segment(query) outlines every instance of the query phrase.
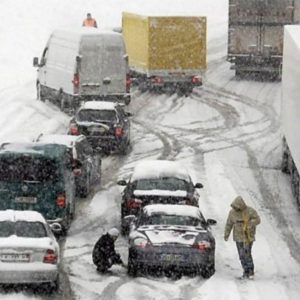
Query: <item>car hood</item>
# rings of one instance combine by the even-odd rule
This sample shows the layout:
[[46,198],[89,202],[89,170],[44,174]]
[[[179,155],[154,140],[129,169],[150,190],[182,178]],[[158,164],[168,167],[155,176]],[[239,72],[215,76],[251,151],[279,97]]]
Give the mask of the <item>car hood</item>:
[[50,249],[57,248],[57,245],[55,241],[48,237],[40,238],[25,238],[12,235],[13,236],[2,238],[0,238],[0,252],[2,250],[1,249],[16,248],[31,248]]
[[186,246],[191,246],[195,243],[195,239],[196,239],[198,235],[207,233],[207,231],[202,228],[198,227],[188,226],[176,226],[154,225],[149,226],[143,226],[139,227],[137,231],[139,236],[142,234],[147,237],[150,242],[154,245],[173,244],[181,245]]

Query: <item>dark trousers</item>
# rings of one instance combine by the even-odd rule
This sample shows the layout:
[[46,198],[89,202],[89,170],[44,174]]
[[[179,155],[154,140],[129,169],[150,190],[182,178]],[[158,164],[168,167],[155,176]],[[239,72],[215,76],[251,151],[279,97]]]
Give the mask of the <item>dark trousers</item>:
[[236,242],[238,252],[241,263],[242,266],[244,271],[244,275],[253,275],[254,273],[254,266],[252,256],[252,252],[251,254],[253,242],[249,243],[240,242]]

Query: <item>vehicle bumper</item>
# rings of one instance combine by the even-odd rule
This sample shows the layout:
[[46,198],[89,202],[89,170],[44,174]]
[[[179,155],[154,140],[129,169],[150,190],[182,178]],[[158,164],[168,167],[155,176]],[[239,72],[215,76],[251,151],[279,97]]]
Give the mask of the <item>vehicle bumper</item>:
[[57,279],[58,275],[58,266],[56,265],[40,263],[22,263],[18,264],[12,263],[0,263],[0,283],[5,284],[42,283],[53,282]]
[[116,139],[116,138],[112,136],[110,137],[92,136],[87,136],[87,139],[90,144],[94,149],[99,150],[115,150],[119,148],[124,141],[123,139]]
[[129,256],[132,262],[143,269],[144,268],[153,268],[168,269],[172,268],[178,270],[185,271],[197,271],[212,265],[214,264],[214,250],[202,252],[196,249],[187,248],[184,250],[177,249],[173,247],[169,249],[156,249],[153,246],[152,250],[147,249],[139,250],[135,248],[131,248],[129,252]]

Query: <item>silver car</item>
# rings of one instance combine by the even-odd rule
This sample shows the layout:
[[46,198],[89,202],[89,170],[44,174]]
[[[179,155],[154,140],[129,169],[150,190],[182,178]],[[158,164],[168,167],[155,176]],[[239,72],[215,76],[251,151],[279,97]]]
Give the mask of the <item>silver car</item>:
[[166,275],[170,273],[188,273],[199,274],[208,279],[215,271],[215,240],[210,230],[210,225],[216,224],[216,221],[212,219],[205,220],[199,208],[188,205],[152,204],[146,206],[142,209],[137,217],[133,216],[127,216],[131,221],[129,240],[128,274],[134,276],[139,272],[146,273],[149,271],[157,273],[164,272]]
[[[57,289],[59,284],[59,272],[60,252],[58,243],[49,226],[42,215],[38,212],[32,211],[5,210],[0,212],[0,284],[46,284],[53,290]],[[54,225],[58,231],[60,224],[54,224]]]

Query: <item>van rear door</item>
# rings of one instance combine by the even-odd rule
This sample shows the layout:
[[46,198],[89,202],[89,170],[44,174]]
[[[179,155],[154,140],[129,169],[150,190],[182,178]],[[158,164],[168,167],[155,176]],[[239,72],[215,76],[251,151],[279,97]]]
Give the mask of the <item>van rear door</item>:
[[126,91],[126,61],[124,58],[124,47],[122,37],[114,37],[110,40],[110,35],[105,34],[102,36],[86,36],[82,39],[80,48],[81,62],[80,71],[81,93],[83,95],[105,96],[115,94],[124,94]]

